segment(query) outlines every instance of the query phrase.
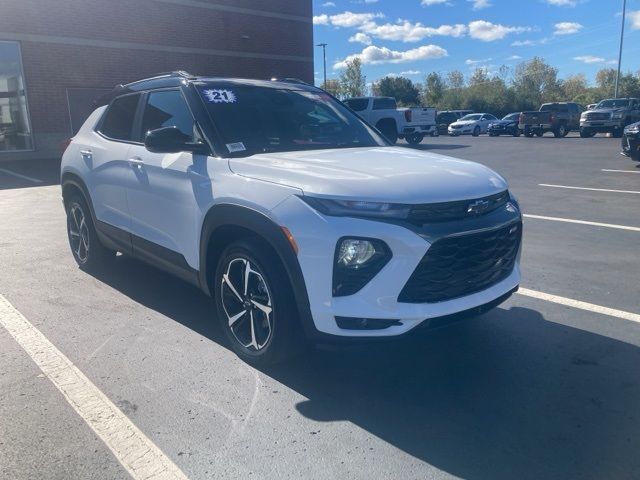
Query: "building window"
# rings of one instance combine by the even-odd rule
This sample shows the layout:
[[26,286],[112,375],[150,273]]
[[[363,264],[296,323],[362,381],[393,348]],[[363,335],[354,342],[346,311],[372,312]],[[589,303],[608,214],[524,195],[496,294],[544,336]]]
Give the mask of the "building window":
[[27,107],[24,78],[19,44],[16,42],[0,41],[0,151],[33,150],[33,142]]

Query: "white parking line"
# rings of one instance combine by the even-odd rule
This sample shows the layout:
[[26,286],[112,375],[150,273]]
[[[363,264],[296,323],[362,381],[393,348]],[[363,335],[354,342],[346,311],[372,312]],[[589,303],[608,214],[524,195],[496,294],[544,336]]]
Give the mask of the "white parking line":
[[36,328],[0,294],[0,323],[35,362],[43,373],[58,389],[67,401],[107,446],[118,460],[134,479],[167,480],[184,480],[188,477],[141,431],[60,351]]
[[603,223],[580,220],[557,217],[540,216],[540,215],[523,214],[523,217],[527,218],[560,222],[564,222],[569,223],[609,228],[625,230],[629,231],[640,232],[640,227],[627,226],[623,225]]
[[606,169],[601,169],[601,171],[606,172],[610,172],[629,173],[640,173],[640,170],[624,170]]
[[543,184],[539,184],[539,186],[557,188],[571,189],[580,190],[594,191],[607,192],[619,193],[634,194],[640,194],[640,191],[619,190],[611,189],[589,188],[585,187],[567,186],[563,185]]
[[610,308],[581,301],[528,289],[524,288],[519,288],[518,294],[578,309],[592,312],[608,316],[619,318],[637,323],[640,323],[640,314],[638,314]]
[[0,168],[0,172],[1,172],[26,180],[30,181],[34,183],[42,183],[42,180],[17,173],[3,168]]

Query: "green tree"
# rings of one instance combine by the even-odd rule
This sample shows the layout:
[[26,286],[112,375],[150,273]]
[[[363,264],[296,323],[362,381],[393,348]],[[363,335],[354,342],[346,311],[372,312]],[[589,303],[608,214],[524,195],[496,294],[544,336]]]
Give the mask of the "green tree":
[[519,107],[524,110],[529,110],[538,107],[541,103],[562,100],[563,94],[560,81],[557,78],[558,70],[548,64],[540,57],[535,57],[529,61],[520,63],[516,67],[512,83],[516,96],[519,100]]
[[601,92],[602,97],[606,97],[613,96],[614,92],[616,75],[616,70],[612,68],[600,69],[596,74],[596,84],[598,88]]
[[425,84],[423,88],[422,103],[427,106],[440,106],[445,92],[446,86],[445,81],[441,75],[435,71],[426,76]]
[[327,82],[322,84],[321,88],[326,91],[332,95],[336,97],[340,97],[341,95],[341,86],[339,81],[335,79],[329,79],[326,81]]
[[447,74],[447,84],[449,88],[456,89],[462,89],[465,85],[465,81],[463,73],[459,71],[452,71]]
[[565,99],[571,101],[575,101],[579,98],[585,98],[588,91],[588,86],[586,78],[584,74],[577,74],[567,77],[562,83],[562,87],[564,94]]
[[419,100],[420,92],[410,79],[404,77],[386,76],[373,85],[373,95],[394,97],[400,106],[414,106],[420,104]]
[[362,61],[358,58],[346,62],[346,67],[339,77],[340,91],[341,95],[345,97],[356,97],[365,95],[366,87],[366,78],[362,72]]

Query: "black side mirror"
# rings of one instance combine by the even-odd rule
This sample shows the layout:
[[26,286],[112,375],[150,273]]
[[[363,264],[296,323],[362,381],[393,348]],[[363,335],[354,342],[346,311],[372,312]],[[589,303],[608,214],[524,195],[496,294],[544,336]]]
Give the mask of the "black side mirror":
[[198,154],[208,154],[208,149],[205,144],[192,142],[190,137],[182,132],[175,126],[164,127],[147,132],[144,143],[147,150],[154,153],[176,153],[186,151],[192,152]]

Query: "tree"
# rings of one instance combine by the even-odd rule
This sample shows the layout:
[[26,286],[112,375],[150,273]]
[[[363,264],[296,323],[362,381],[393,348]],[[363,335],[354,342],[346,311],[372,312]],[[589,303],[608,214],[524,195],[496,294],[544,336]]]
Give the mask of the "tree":
[[443,78],[438,72],[433,72],[426,76],[425,84],[423,88],[422,103],[427,106],[439,106],[443,98],[446,86]]
[[575,101],[579,98],[586,98],[588,87],[586,78],[584,74],[575,74],[577,75],[572,75],[566,78],[562,84],[565,99],[571,101]]
[[456,89],[460,89],[464,88],[465,84],[464,76],[462,72],[458,71],[452,71],[447,74],[447,83],[449,88]]
[[366,85],[366,78],[362,72],[362,61],[358,58],[353,58],[355,59],[346,62],[346,66],[339,79],[340,89],[341,95],[345,97],[356,97],[365,95]]
[[596,74],[596,83],[597,87],[601,90],[602,97],[613,96],[614,92],[616,75],[616,70],[612,68],[600,69]]
[[414,106],[419,104],[419,96],[420,92],[410,79],[404,77],[386,76],[373,85],[373,91],[374,95],[394,97],[400,106]]
[[537,108],[541,103],[562,100],[562,91],[561,84],[557,77],[558,70],[548,64],[541,57],[535,57],[528,62],[524,62],[517,64],[512,84],[517,96],[520,100],[520,107],[527,110]]
[[329,79],[326,81],[327,82],[322,84],[321,88],[323,89],[332,95],[336,97],[340,97],[341,95],[341,89],[340,82],[336,79]]

